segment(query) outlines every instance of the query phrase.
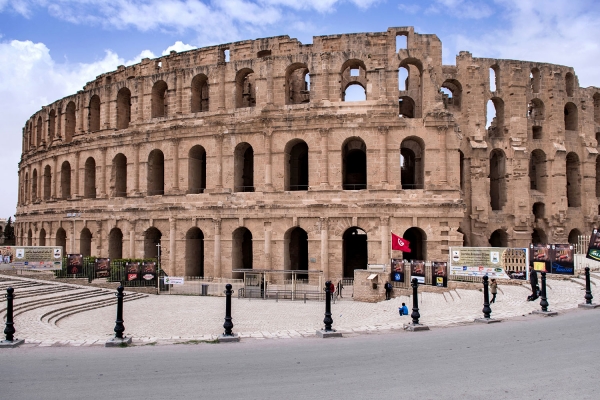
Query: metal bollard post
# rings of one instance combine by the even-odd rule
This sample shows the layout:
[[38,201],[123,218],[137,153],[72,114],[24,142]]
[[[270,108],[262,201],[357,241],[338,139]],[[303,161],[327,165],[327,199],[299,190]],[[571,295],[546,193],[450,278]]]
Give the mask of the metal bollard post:
[[124,289],[122,285],[117,288],[117,295],[116,293],[117,301],[117,311],[116,324],[114,329],[115,333],[115,337],[122,340],[123,338],[123,333],[125,329],[123,322],[123,307]]
[[418,325],[420,316],[419,312],[418,303],[418,282],[416,278],[413,278],[412,281],[411,285],[413,289],[413,306],[411,316],[413,325]]
[[13,295],[14,289],[10,286],[7,290],[7,294],[5,295],[7,299],[6,320],[6,327],[4,331],[6,337],[6,341],[13,342],[14,338],[14,334],[16,331],[14,327],[13,314],[13,300],[15,296]]
[[330,289],[331,281],[327,281],[325,284],[326,302],[325,301],[326,308],[325,313],[325,317],[323,321],[325,325],[325,329],[324,330],[325,332],[329,332],[333,331],[332,326],[333,320],[331,316],[331,296]]
[[585,295],[584,297],[586,301],[585,305],[586,304],[587,304],[591,305],[593,297],[591,292],[590,279],[590,269],[589,267],[585,267],[586,285]]
[[233,294],[232,285],[227,283],[225,292],[226,294],[226,304],[225,321],[223,326],[225,330],[223,336],[234,336],[232,330],[233,326],[231,314],[231,295]]
[[483,310],[484,318],[489,319],[492,311],[490,307],[489,298],[488,285],[488,277],[487,275],[483,277],[483,285],[484,299]]
[[541,309],[543,312],[547,312],[549,303],[548,303],[546,295],[546,272],[541,272],[541,281],[542,285],[541,294],[541,299],[540,303]]

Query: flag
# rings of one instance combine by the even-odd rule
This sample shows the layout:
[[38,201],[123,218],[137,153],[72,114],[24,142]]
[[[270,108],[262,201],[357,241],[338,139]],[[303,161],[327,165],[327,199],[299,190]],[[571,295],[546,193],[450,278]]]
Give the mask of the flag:
[[392,250],[399,250],[405,252],[411,252],[410,246],[410,242],[403,238],[392,233],[391,232],[392,242]]

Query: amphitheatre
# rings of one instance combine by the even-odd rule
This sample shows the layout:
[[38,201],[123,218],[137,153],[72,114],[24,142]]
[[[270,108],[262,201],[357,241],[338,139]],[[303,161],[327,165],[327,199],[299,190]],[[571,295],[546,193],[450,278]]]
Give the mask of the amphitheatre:
[[[166,55],[104,73],[73,94],[41,107],[24,125],[15,230],[18,245],[60,245],[69,253],[115,258],[157,258],[160,245],[162,267],[169,275],[207,277],[240,278],[240,270],[318,271],[327,279],[353,278],[353,270],[366,268],[368,264],[389,264],[391,231],[411,241],[411,252],[402,254],[403,259],[445,261],[452,246],[494,246],[527,247],[531,243],[575,243],[578,236],[598,225],[600,186],[600,88],[580,88],[573,68],[539,62],[481,58],[461,50],[454,65],[442,65],[442,43],[436,35],[415,33],[413,27],[398,27],[382,32],[316,36],[309,45],[287,36],[242,41]],[[349,95],[358,92],[362,97],[357,101]]]

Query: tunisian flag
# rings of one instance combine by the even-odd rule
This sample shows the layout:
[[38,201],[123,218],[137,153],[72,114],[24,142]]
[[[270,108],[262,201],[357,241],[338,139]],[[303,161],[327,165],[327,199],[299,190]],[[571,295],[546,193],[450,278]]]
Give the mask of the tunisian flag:
[[394,234],[395,233],[391,233],[392,246],[392,250],[399,250],[405,252],[411,252],[410,246],[410,242],[403,238]]

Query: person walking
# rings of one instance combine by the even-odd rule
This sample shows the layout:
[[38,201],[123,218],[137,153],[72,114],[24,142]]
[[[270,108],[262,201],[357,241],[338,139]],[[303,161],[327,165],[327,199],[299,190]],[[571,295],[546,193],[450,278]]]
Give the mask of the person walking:
[[497,292],[497,283],[495,278],[492,278],[491,281],[490,287],[490,291],[493,297],[492,298],[490,302],[491,303],[495,303]]
[[532,294],[528,298],[529,301],[533,301],[537,299],[538,297],[538,282],[537,271],[535,271],[531,266],[530,269],[530,283],[532,291]]
[[384,300],[390,300],[391,295],[392,287],[391,283],[388,281],[386,281],[385,286],[384,284],[386,299]]
[[404,302],[403,304],[402,302],[402,307],[399,308],[399,316],[408,315],[408,309]]
[[341,279],[337,284],[337,291],[339,298],[342,298],[342,290],[344,286],[343,285]]
[[332,281],[331,283],[330,281],[330,287],[329,287],[331,298],[331,300],[334,300],[335,286]]

